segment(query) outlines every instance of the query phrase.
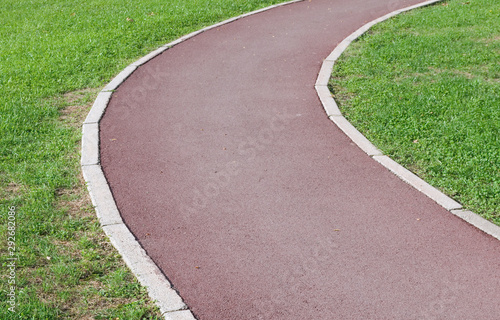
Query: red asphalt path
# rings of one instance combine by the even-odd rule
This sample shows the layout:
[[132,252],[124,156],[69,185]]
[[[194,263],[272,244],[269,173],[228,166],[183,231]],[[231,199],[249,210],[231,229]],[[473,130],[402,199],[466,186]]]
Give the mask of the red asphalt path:
[[500,319],[500,242],[459,219],[399,179],[360,150],[328,119],[313,87],[322,62],[339,42],[362,25],[391,11],[421,2],[416,0],[387,1],[377,0],[311,0],[288,5],[241,19],[201,34],[166,51],[137,70],[114,93],[100,125],[101,163],[124,221],[144,248],[169,279],[199,320],[239,319]]

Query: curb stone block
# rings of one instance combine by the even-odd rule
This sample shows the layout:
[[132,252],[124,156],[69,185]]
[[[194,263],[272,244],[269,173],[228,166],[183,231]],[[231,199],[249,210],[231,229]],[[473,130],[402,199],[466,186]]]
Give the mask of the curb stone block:
[[485,219],[471,211],[463,209],[455,209],[450,212],[461,218],[467,222],[475,226],[484,232],[499,240],[500,240],[500,227]]
[[220,27],[230,23],[236,21],[240,19],[240,17],[235,17],[226,20],[219,23],[213,24],[215,25],[208,26],[203,29],[202,30],[206,31]]
[[326,113],[329,117],[332,116],[341,116],[341,113],[327,86],[315,86],[318,95],[321,101]]
[[103,115],[112,94],[112,92],[101,91],[98,95],[91,109],[84,122],[84,124],[98,123]]
[[99,129],[97,123],[91,123],[89,124],[83,124],[82,129],[82,149],[81,164],[82,166],[99,164]]
[[411,185],[423,193],[436,202],[449,211],[455,209],[461,209],[462,207],[459,203],[444,194],[414,174],[410,171],[399,164],[387,156],[374,156],[373,158],[378,162],[384,166],[403,180]]
[[124,223],[102,227],[110,240],[123,258],[128,266],[134,273],[141,284],[147,288],[149,296],[157,303],[162,313],[167,312],[182,310],[186,308],[186,306],[179,295],[172,288],[170,283],[165,277],[154,263],[141,263],[141,260],[146,256],[145,252]]
[[134,65],[130,65],[127,67],[114,78],[103,90],[104,91],[111,91],[115,90],[133,73],[137,68],[138,67]]
[[333,64],[334,66],[334,61],[328,60],[324,60],[322,65],[315,85],[318,86],[327,86],[332,72]]
[[165,320],[196,320],[196,319],[191,312],[192,311],[186,310],[182,310],[184,311],[179,311],[166,313],[164,314]]
[[147,288],[149,296],[156,302],[160,309],[161,313],[184,310],[188,308],[180,296],[175,290],[171,288],[170,284],[160,270],[156,267],[156,272],[144,273],[136,276],[140,283]]
[[380,155],[383,153],[378,149],[365,137],[349,122],[342,116],[329,116],[330,120],[334,122],[353,142],[367,154],[370,156]]
[[162,46],[154,51],[151,52],[145,56],[134,62],[129,66],[133,67],[138,67],[151,60],[161,54],[169,48],[169,47]]
[[106,180],[99,165],[93,165],[89,166],[83,166],[82,170],[84,178],[87,183],[87,187],[91,196],[91,199],[96,211],[97,216],[102,226],[104,226],[123,223],[122,219],[114,201],[113,197]]

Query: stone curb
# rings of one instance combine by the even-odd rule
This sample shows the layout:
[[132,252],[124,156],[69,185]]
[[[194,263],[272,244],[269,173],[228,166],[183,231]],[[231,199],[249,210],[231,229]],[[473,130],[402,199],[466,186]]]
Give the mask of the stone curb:
[[342,115],[335,100],[333,99],[331,94],[330,91],[326,85],[322,85],[320,86],[316,85],[315,87],[317,91],[319,97],[322,103],[326,113],[328,117],[335,116],[342,116]]
[[377,148],[363,135],[349,122],[342,116],[331,116],[330,119],[355,143],[366,153],[371,156],[382,155],[382,152]]
[[395,174],[404,181],[411,185],[418,190],[423,193],[430,198],[449,211],[462,208],[461,204],[452,199],[441,192],[424,181],[413,173],[402,166],[387,156],[383,155],[372,157],[378,162]]
[[100,165],[91,165],[87,166],[82,166],[82,172],[90,194],[92,202],[95,208],[97,216],[102,227],[117,224],[122,224],[123,222],[119,212],[113,199],[112,194],[102,171]]
[[97,165],[99,162],[99,132],[98,123],[92,123],[86,124],[85,122],[82,126],[82,149],[81,164],[82,166],[93,165]]
[[98,95],[91,109],[84,122],[84,124],[99,123],[99,122],[110,99],[112,94],[112,92],[108,91],[101,91]]
[[463,209],[462,205],[441,192],[387,156],[379,150],[350,123],[343,117],[338,107],[327,86],[332,72],[333,66],[336,61],[351,43],[367,31],[374,25],[404,12],[436,3],[443,0],[431,0],[402,9],[394,11],[382,17],[372,21],[366,24],[344,39],[330,54],[324,61],[318,75],[315,88],[328,117],[355,143],[366,153],[401,179],[415,188],[456,216],[497,239],[500,240],[500,227],[494,224],[474,213]]
[[499,240],[500,240],[500,228],[496,225],[489,221],[483,218],[475,213],[468,210],[460,209],[452,210],[451,211],[453,214],[461,218],[467,222],[475,226],[484,232],[490,235]]
[[99,123],[111,98],[113,92],[139,67],[174,46],[201,33],[224,25],[242,18],[278,7],[305,0],[294,0],[274,5],[232,18],[188,34],[155,50],[129,65],[110,82],[104,88],[98,95],[82,126],[81,168],[94,207],[102,228],[129,268],[134,274],[138,280],[147,290],[150,297],[158,306],[165,320],[197,320],[166,277],[141,246],[124,223],[118,209],[100,165],[99,148]]
[[114,78],[102,91],[103,92],[107,92],[116,90],[122,82],[123,83],[137,68],[138,67],[132,64],[127,67]]

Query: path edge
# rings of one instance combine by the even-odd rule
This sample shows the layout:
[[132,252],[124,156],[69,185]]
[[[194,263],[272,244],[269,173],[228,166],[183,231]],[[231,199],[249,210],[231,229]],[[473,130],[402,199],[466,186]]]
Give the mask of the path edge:
[[366,24],[354,32],[337,45],[337,46],[323,62],[315,86],[316,91],[326,113],[329,119],[333,122],[361,149],[372,158],[407,183],[437,203],[451,213],[489,235],[500,240],[500,227],[487,220],[475,213],[463,208],[461,204],[446,195],[389,157],[385,155],[376,147],[342,115],[335,100],[329,90],[328,85],[334,65],[338,59],[350,44],[377,24],[404,12],[441,2],[444,0],[430,0],[419,4],[396,10]]
[[228,24],[239,19],[275,8],[299,2],[305,0],[292,0],[249,12],[206,27],[183,36],[158,48],[134,62],[125,68],[100,91],[82,126],[81,153],[81,159],[80,163],[83,176],[99,221],[103,230],[119,253],[128,267],[138,280],[147,290],[149,296],[159,308],[164,320],[197,320],[193,314],[168,279],[148,255],[123,221],[120,214],[108,183],[103,173],[100,161],[99,123],[104,114],[113,93],[137,68],[151,60],[170,48],[206,31]]

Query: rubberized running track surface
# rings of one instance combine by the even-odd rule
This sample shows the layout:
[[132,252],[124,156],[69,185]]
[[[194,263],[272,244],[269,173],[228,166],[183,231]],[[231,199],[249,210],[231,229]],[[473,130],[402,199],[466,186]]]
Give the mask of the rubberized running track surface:
[[241,19],[203,33],[168,50],[138,69],[114,93],[100,126],[101,163],[124,221],[148,253],[170,280],[198,319],[500,319],[500,242],[459,219],[402,181],[362,152],[328,119],[316,94],[314,86],[321,63],[339,42],[362,25],[391,11],[421,2],[414,0],[389,1],[375,0],[311,0],[288,5]]

